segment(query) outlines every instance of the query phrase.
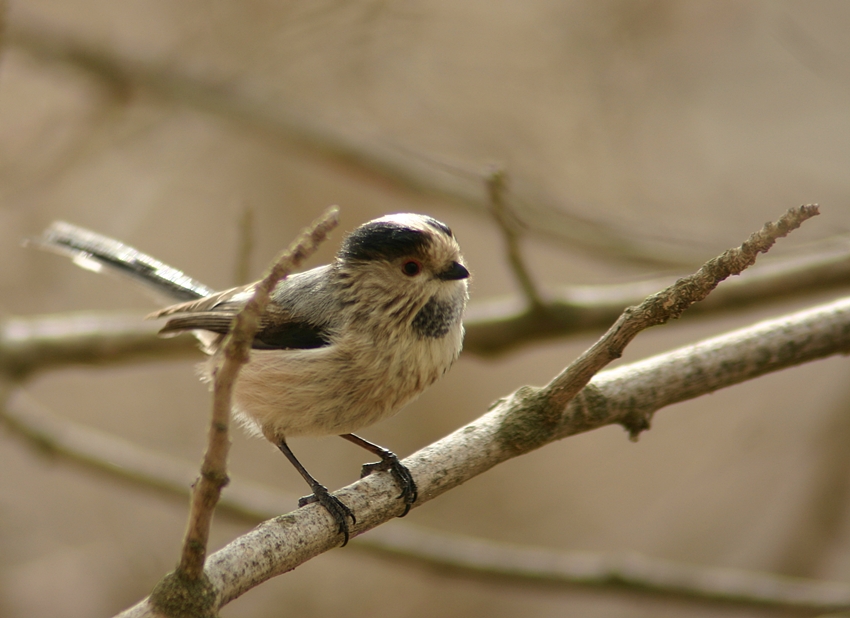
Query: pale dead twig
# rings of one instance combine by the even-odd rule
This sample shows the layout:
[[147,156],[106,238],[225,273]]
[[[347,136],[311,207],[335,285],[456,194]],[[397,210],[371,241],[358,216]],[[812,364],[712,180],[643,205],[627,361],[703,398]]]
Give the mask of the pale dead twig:
[[507,173],[502,169],[498,168],[491,171],[487,178],[487,186],[491,204],[491,211],[503,235],[509,264],[528,304],[527,312],[536,314],[545,309],[545,303],[524,260],[519,244],[519,229],[521,224],[506,203],[505,198],[507,187]]
[[213,370],[213,408],[206,451],[201,468],[201,474],[193,487],[188,525],[178,566],[175,571],[160,582],[151,595],[151,605],[169,615],[177,609],[185,613],[187,606],[198,607],[208,598],[209,586],[203,575],[209,532],[213,514],[222,489],[228,483],[227,458],[230,444],[229,427],[233,385],[242,367],[249,359],[249,354],[260,319],[270,301],[270,295],[280,280],[286,277],[314,252],[338,222],[338,208],[332,207],[313,223],[274,262],[263,279],[256,285],[253,296],[235,317],[233,325],[220,346],[221,363]]

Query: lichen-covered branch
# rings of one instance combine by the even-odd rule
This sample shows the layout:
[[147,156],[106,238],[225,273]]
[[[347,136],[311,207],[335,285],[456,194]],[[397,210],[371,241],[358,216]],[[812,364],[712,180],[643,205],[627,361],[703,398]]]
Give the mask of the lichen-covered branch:
[[[538,549],[508,546],[479,539],[449,538],[443,533],[417,531],[398,521],[353,542],[354,546],[404,557],[408,560],[498,576],[577,585],[623,587],[685,597],[822,611],[850,608],[850,587],[836,583],[812,582],[771,575],[674,564],[645,557],[548,552]],[[642,417],[678,401],[683,401],[781,369],[836,354],[850,352],[850,298],[761,323],[612,370],[600,372],[569,405],[559,435],[576,433],[638,413]],[[193,466],[160,453],[152,453],[126,441],[74,423],[50,413],[24,393],[18,393],[2,416],[6,427],[53,454],[182,497],[195,474]],[[294,498],[242,481],[232,483],[219,504],[218,510],[253,522],[272,517]],[[414,470],[418,480],[423,472]]]
[[[599,342],[544,388],[524,387],[499,402],[484,416],[404,460],[419,486],[419,506],[502,462],[560,438],[613,423],[624,424],[633,436],[648,427],[652,406],[642,406],[636,415],[633,401],[624,409],[606,406],[597,384],[583,400],[575,399],[578,411],[573,406],[575,396],[588,383],[594,372],[619,355],[623,348],[641,330],[679,316],[689,305],[705,297],[721,280],[744,269],[780,238],[817,213],[817,207],[805,206],[790,211],[751,236],[743,245],[707,262],[699,271],[629,309]],[[215,607],[220,607],[265,580],[288,571],[337,545],[329,514],[318,505],[312,505],[270,520],[209,557],[205,573],[210,589],[216,593]],[[372,475],[335,493],[359,515],[352,535],[358,535],[391,519],[397,488],[385,475]],[[760,349],[759,362],[749,373],[750,378],[786,365],[796,356],[781,353],[789,348],[786,333],[798,331],[785,324],[769,338],[772,343],[782,342],[772,355]],[[802,348],[811,345],[819,351],[801,351],[800,358],[813,358],[840,342],[842,352],[850,346],[850,327],[813,342],[811,336],[797,344]],[[121,615],[126,616],[150,616],[151,605],[143,602]],[[739,373],[726,373],[726,379],[741,380]],[[759,329],[757,344],[765,345],[764,333]],[[711,391],[720,387],[717,381],[710,383]],[[746,350],[756,345],[749,340]]]

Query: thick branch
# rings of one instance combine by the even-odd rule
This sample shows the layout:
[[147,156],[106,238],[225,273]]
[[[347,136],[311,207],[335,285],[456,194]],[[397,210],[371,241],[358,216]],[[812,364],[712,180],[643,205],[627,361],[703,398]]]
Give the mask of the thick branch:
[[[568,407],[558,437],[586,431],[602,424],[617,423],[635,413],[644,418],[655,410],[772,372],[835,354],[850,352],[850,298],[779,318],[598,374]],[[711,583],[728,571],[706,569],[700,577],[692,569],[674,580],[660,574],[676,571],[669,563],[660,562],[660,572],[650,558],[635,559],[592,555],[558,554],[558,559],[541,554],[536,562],[522,552],[538,555],[541,550],[510,548],[480,540],[444,541],[441,534],[431,534],[422,542],[423,532],[399,532],[396,524],[354,542],[417,560],[499,575],[586,585],[620,585],[668,594],[673,581],[678,594],[701,598],[798,607],[827,611],[850,607],[850,590],[835,584],[806,583],[796,580],[772,579],[767,575],[740,575],[722,586]],[[194,474],[191,465],[143,449],[119,439],[59,418],[38,407],[28,396],[19,394],[3,416],[7,427],[53,453],[118,476],[181,495]],[[293,502],[291,498],[242,481],[233,483],[223,497],[218,510],[254,521],[280,511],[281,505]],[[418,482],[425,470],[413,469]],[[533,565],[524,570],[517,565]],[[466,545],[477,546],[466,552]]]
[[[591,382],[562,412],[562,421],[550,428],[546,439],[537,439],[536,446],[582,432],[615,423],[628,424],[639,401],[637,413],[642,419],[661,407],[808,361],[850,351],[850,298],[768,321],[691,346],[597,375]],[[218,592],[218,602],[224,604],[263,581],[294,568],[339,543],[328,518],[320,508],[309,506],[268,521],[209,557],[206,573]],[[495,404],[490,412],[443,439],[419,451],[404,461],[415,477],[421,494],[418,505],[434,498],[521,452],[504,437],[505,428],[514,424],[517,416],[525,414],[535,403],[528,398],[529,389],[522,389]],[[393,518],[397,489],[388,475],[372,475],[336,493],[359,514],[355,534],[360,534]],[[142,603],[121,616],[148,616],[149,609]],[[847,608],[846,599],[842,597],[836,605]],[[740,373],[733,370],[739,363],[746,369]]]

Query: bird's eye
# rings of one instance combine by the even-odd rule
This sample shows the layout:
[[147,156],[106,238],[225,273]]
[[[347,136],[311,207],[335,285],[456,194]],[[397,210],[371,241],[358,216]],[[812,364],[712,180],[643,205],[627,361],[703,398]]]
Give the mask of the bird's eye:
[[421,265],[418,261],[414,260],[407,260],[402,266],[402,272],[406,275],[411,277],[419,274],[421,270]]

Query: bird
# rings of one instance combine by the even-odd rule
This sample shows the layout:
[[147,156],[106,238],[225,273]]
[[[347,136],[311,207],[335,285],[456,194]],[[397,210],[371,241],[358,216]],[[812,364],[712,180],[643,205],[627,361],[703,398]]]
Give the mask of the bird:
[[[253,341],[250,356],[233,387],[233,414],[251,433],[265,437],[284,454],[311,488],[312,494],[299,500],[299,507],[317,501],[332,517],[346,546],[350,535],[349,518],[356,525],[356,514],[317,480],[300,463],[286,442],[292,437],[338,435],[380,457],[380,462],[364,464],[361,477],[379,471],[390,472],[400,487],[405,516],[418,498],[415,480],[393,452],[352,433],[394,414],[447,372],[461,352],[464,332],[462,318],[469,297],[468,284],[470,276],[452,229],[432,217],[413,213],[394,213],[366,222],[346,235],[332,263],[291,275],[276,284]],[[37,247],[68,255],[85,268],[127,275],[174,302],[147,317],[167,320],[159,332],[164,337],[186,332],[194,333],[209,358],[202,366],[202,378],[209,381],[222,359],[217,353],[236,315],[252,296],[258,282],[218,292],[181,272],[117,240],[59,220],[29,242]]]

